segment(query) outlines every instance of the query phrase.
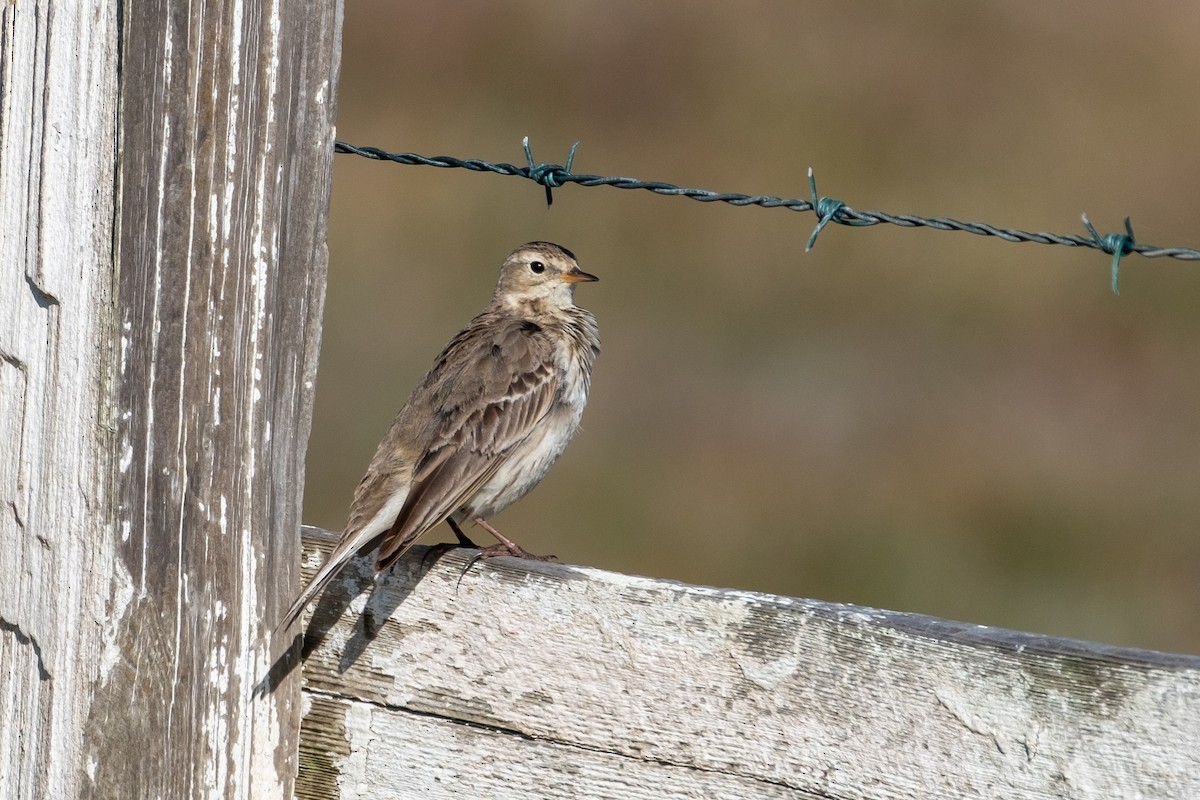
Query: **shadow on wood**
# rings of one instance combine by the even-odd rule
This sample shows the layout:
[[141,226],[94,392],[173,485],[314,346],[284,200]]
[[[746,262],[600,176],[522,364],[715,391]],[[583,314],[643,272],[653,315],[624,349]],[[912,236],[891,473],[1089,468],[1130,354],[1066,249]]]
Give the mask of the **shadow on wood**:
[[[417,547],[388,574],[374,579],[372,557],[359,557],[332,583],[310,618],[317,621],[303,668],[305,690],[297,797],[677,798],[682,797],[829,798],[1200,797],[1200,658],[1124,649],[859,607],[686,585],[558,564],[492,559],[462,574],[473,551],[453,550],[423,566],[427,548]],[[303,549],[306,575],[322,561],[336,537],[306,528]]]

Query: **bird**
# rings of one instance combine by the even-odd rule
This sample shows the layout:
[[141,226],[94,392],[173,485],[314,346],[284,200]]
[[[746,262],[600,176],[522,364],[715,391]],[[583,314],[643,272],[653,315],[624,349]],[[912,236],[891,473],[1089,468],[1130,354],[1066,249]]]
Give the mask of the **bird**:
[[482,556],[505,555],[548,560],[526,552],[486,521],[533,490],[561,454],[577,429],[588,397],[594,360],[600,352],[599,329],[593,314],[573,303],[577,283],[598,281],[596,276],[581,270],[572,251],[551,242],[533,241],[516,248],[503,262],[491,301],[444,348],[392,422],[355,491],[346,525],[336,546],[283,617],[279,629],[287,629],[354,555],[377,547],[376,572],[388,569],[419,537],[446,520],[461,545],[475,547],[460,526],[473,521],[497,539],[497,545],[482,549]]

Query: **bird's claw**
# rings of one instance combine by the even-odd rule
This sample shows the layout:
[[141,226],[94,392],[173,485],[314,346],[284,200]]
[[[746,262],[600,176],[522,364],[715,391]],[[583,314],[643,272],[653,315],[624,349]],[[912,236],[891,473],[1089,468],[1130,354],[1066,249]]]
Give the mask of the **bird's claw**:
[[528,560],[546,562],[557,561],[557,557],[553,555],[539,555],[530,553],[515,543],[498,543],[480,550],[480,558],[491,558],[501,556],[509,556]]

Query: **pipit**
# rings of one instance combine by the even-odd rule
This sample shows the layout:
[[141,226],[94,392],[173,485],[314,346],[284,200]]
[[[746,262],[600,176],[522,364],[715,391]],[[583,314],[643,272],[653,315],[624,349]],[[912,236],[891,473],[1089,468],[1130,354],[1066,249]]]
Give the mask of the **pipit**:
[[591,313],[573,304],[575,283],[598,279],[580,270],[571,251],[550,242],[532,242],[519,247],[503,261],[497,285],[489,305],[449,342],[393,421],[354,494],[348,520],[338,544],[286,614],[280,627],[288,627],[354,554],[378,546],[376,570],[386,570],[423,534],[445,520],[461,543],[474,547],[459,525],[471,520],[492,534],[499,543],[482,551],[485,556],[508,554],[535,559],[487,523],[490,518],[532,490],[563,451],[578,426],[588,395],[593,362],[599,351],[598,327]]

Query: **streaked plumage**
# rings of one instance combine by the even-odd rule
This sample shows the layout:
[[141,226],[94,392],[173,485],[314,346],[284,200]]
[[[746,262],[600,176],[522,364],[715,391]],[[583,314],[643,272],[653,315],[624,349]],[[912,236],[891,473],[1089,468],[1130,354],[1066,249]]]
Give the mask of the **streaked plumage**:
[[443,521],[486,520],[531,491],[561,454],[578,425],[587,398],[593,361],[599,350],[598,329],[593,315],[573,304],[574,283],[597,279],[579,270],[573,253],[550,242],[531,242],[517,249],[504,261],[492,301],[446,347],[391,424],[355,493],[347,525],[337,546],[284,617],[282,625],[288,626],[354,554],[378,545],[377,570],[389,568],[417,538]]

